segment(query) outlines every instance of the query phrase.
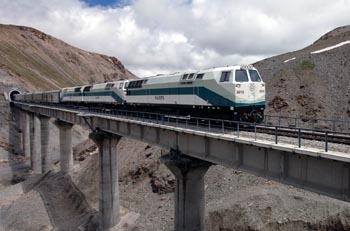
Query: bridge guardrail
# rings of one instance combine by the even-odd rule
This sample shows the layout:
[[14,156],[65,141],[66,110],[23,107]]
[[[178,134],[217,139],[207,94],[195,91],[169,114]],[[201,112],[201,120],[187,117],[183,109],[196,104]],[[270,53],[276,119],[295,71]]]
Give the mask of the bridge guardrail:
[[[132,111],[126,110],[93,108],[89,108],[88,111],[93,113],[114,115],[115,116],[120,116],[140,120],[144,122],[150,122],[158,124],[169,125],[184,128],[191,128],[204,131],[226,134],[234,134],[238,137],[240,137],[242,133],[248,130],[253,133],[254,139],[257,141],[258,131],[261,127],[270,129],[272,132],[275,144],[279,144],[279,137],[285,137],[284,133],[287,130],[295,132],[294,137],[297,141],[297,145],[300,149],[302,146],[302,142],[307,132],[311,137],[311,134],[316,134],[320,137],[323,136],[323,151],[328,152],[329,150],[330,136],[342,136],[349,137],[350,141],[350,132],[344,132],[324,130],[315,127],[311,128],[307,128],[284,126],[280,123],[274,125],[265,123],[261,124],[239,121],[235,121],[195,117],[173,115],[149,112]],[[345,122],[350,122],[350,121],[334,120],[326,120],[324,121]],[[283,118],[291,118],[296,121],[301,118],[289,117],[281,117]],[[272,118],[273,116],[268,117]]]
[[[343,138],[345,144],[350,145],[350,132],[345,132],[325,130],[316,127],[308,128],[304,128],[292,126],[283,126],[280,120],[287,118],[295,121],[302,118],[292,117],[287,117],[267,116],[263,123],[260,124],[248,122],[224,120],[199,117],[181,116],[177,115],[148,112],[136,111],[117,109],[90,107],[83,107],[79,106],[75,107],[60,106],[54,105],[47,105],[32,103],[25,103],[23,104],[42,106],[48,106],[54,108],[73,110],[80,112],[86,113],[86,112],[106,115],[121,116],[129,119],[131,118],[141,121],[184,128],[190,128],[198,130],[226,134],[233,134],[239,137],[245,132],[250,131],[253,135],[254,140],[257,140],[258,134],[263,134],[257,130],[261,130],[263,128],[271,130],[265,133],[273,136],[273,140],[275,144],[279,143],[281,137],[289,137],[282,134],[284,133],[294,131],[293,137],[296,139],[296,145],[301,149],[303,139],[306,140],[306,137],[314,135],[322,138],[324,152],[329,152],[329,144],[334,141],[330,138],[333,137]],[[350,121],[342,120],[318,119],[314,119],[321,121],[344,122],[350,124]],[[270,120],[272,118],[277,119],[277,124],[266,123],[266,120]],[[296,121],[295,125],[300,125]],[[264,140],[268,140],[265,136]]]
[[262,121],[266,124],[271,123],[279,124],[277,125],[280,126],[284,125],[288,127],[294,127],[296,128],[301,126],[301,124],[305,125],[310,126],[310,129],[322,129],[317,127],[318,126],[322,126],[324,130],[333,131],[331,132],[342,131],[349,131],[350,133],[350,120],[325,119],[315,118],[299,117],[283,116],[279,116],[265,115],[264,117],[264,121]]

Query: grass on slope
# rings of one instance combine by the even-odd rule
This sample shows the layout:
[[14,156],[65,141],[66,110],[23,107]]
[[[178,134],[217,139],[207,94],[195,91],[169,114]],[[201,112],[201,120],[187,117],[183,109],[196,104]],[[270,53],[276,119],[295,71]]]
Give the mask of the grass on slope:
[[[52,89],[60,87],[79,85],[82,83],[79,80],[71,78],[69,78],[66,74],[54,69],[49,63],[44,60],[38,55],[35,54],[31,55],[21,51],[20,49],[6,42],[0,41],[0,53],[2,54],[0,57],[0,63],[4,64],[8,68],[29,82],[41,89]],[[67,76],[67,78],[62,78],[62,76]],[[47,80],[50,78],[51,82]]]

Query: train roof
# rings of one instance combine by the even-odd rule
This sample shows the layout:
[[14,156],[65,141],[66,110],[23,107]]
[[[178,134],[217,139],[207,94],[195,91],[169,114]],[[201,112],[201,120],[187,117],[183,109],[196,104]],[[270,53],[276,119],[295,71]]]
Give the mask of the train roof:
[[199,70],[192,71],[178,72],[167,74],[160,74],[153,76],[145,77],[141,79],[143,79],[160,78],[174,76],[181,76],[185,74],[195,73],[194,74],[213,72],[223,71],[234,70],[243,69],[256,70],[256,68],[252,65],[231,65],[233,66],[215,67],[207,69]]

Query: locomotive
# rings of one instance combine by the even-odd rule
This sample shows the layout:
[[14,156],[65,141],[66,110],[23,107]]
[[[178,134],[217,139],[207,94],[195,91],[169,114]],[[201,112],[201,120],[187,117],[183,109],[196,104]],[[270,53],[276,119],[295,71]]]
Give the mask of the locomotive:
[[265,85],[257,69],[250,65],[235,65],[191,72],[178,72],[170,74],[147,77],[135,80],[123,80],[92,85],[88,85],[64,88],[57,90],[19,94],[12,96],[14,101],[45,104],[54,104],[77,105],[92,107],[114,108],[121,109],[157,112],[180,115],[223,119],[239,121],[250,121],[258,122],[263,120],[265,105]]

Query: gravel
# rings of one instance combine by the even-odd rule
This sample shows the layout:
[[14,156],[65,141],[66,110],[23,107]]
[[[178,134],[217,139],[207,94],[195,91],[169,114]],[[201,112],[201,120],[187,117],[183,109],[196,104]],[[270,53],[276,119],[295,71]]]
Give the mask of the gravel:
[[[259,133],[255,134],[251,132],[240,132],[240,137],[245,137],[258,140],[269,141],[273,143],[275,142],[275,136],[273,135]],[[306,139],[302,139],[301,144],[301,148],[310,148],[319,149],[319,151],[324,151],[325,149],[325,142],[323,141],[310,140]],[[350,155],[350,147],[349,145],[333,143],[328,142],[328,152],[338,152],[345,153]],[[298,147],[298,139],[296,138],[286,137],[282,136],[278,136],[278,144],[290,144],[296,146],[294,147]],[[231,134],[236,135],[236,132]]]

